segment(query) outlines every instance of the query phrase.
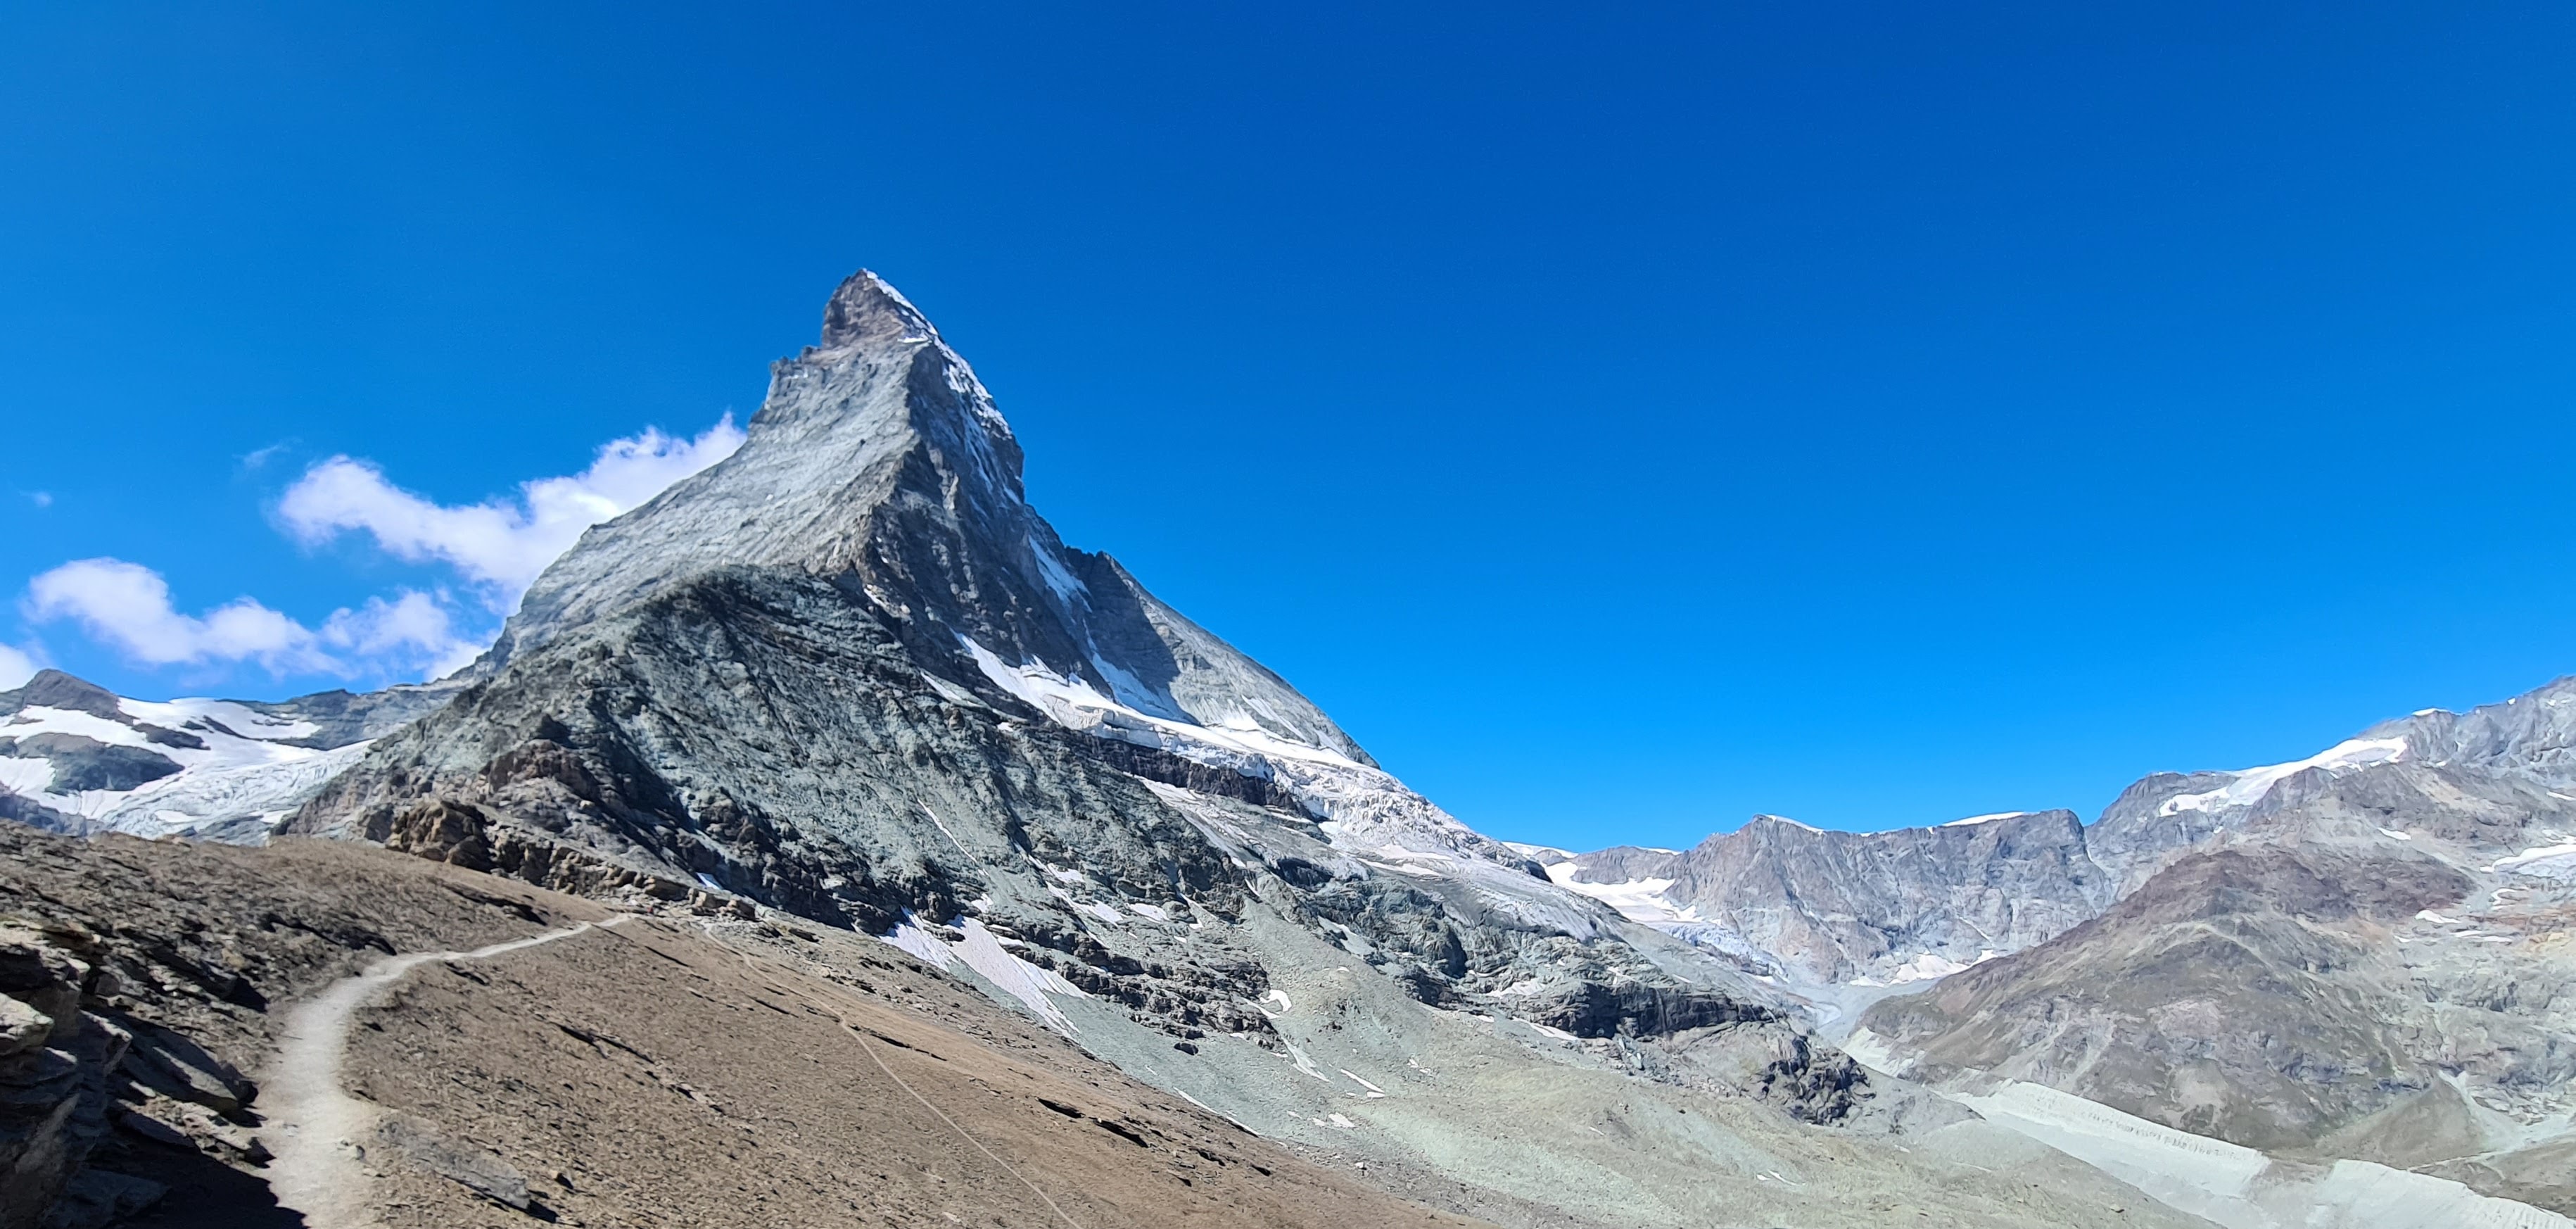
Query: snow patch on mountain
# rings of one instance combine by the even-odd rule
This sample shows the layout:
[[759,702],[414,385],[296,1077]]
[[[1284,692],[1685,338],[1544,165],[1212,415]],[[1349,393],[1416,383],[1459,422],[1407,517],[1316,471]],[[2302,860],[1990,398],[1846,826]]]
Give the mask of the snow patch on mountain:
[[115,708],[126,720],[112,720],[92,712],[30,704],[0,722],[0,736],[24,746],[48,733],[104,747],[124,747],[168,761],[176,770],[129,788],[62,788],[55,759],[23,754],[0,757],[0,787],[102,829],[153,838],[195,832],[230,821],[254,817],[273,823],[365,752],[364,741],[332,749],[292,744],[319,731],[314,723],[270,717],[233,702],[201,698],[156,702],[119,699]]
[[1040,1021],[1064,1036],[1071,1037],[1078,1030],[1049,996],[1060,995],[1082,998],[1091,996],[1054,971],[1028,961],[1009,951],[1005,944],[1014,941],[1002,939],[973,916],[960,917],[953,928],[959,936],[952,940],[927,930],[909,917],[879,939],[946,972],[961,963],[995,988],[1026,1006]]
[[2564,843],[2550,846],[2526,849],[2519,854],[2498,861],[2486,868],[2491,873],[2507,874],[2551,880],[2576,881],[2576,843]]
[[1951,821],[1937,826],[1944,827],[1968,827],[1982,825],[1993,821],[2018,818],[2031,812],[2017,810],[1977,815]]
[[1053,553],[1032,537],[1029,544],[1042,581],[1060,600],[1070,604],[1077,601],[1088,601],[1088,590]]
[[1649,923],[1698,920],[1696,907],[1676,907],[1662,895],[1676,882],[1671,878],[1649,878],[1618,883],[1592,883],[1578,878],[1581,868],[1575,861],[1569,859],[1544,865],[1550,881],[1563,888],[1604,902],[1632,920]]
[[[1129,691],[1125,697],[1106,696],[1086,678],[1064,676],[1042,663],[1009,664],[973,639],[961,637],[961,644],[986,678],[1067,728],[1156,733],[1170,739],[1207,744],[1211,750],[1238,756],[1279,756],[1357,768],[1357,764],[1337,752],[1280,738],[1245,717],[1220,728],[1188,722],[1153,700],[1131,677],[1124,688],[1118,686],[1121,673],[1093,660],[1114,691]],[[1142,745],[1165,746],[1165,739],[1132,738]],[[1165,747],[1187,754],[1180,746]]]
[[1934,953],[1924,953],[1900,962],[1883,978],[1864,975],[1847,984],[1867,988],[1934,982],[2005,954],[1988,949],[1981,952],[1975,960],[1963,963]]
[[1334,847],[1372,859],[1384,869],[1464,880],[1484,903],[1524,922],[1555,927],[1587,939],[1599,929],[1599,918],[1563,899],[1551,884],[1528,875],[1521,857],[1507,845],[1478,834],[1383,771],[1359,763],[1333,750],[1282,738],[1246,716],[1209,726],[1154,713],[1103,693],[1087,679],[1065,676],[1041,663],[1011,664],[969,637],[960,642],[985,677],[1066,728],[1159,749],[1199,762],[1279,782],[1312,813],[1325,817],[1319,825]]
[[2250,806],[2261,799],[2282,780],[2313,768],[2336,774],[2368,766],[2396,762],[2409,754],[2409,739],[2401,736],[2350,739],[2306,759],[2233,772],[2228,783],[2216,789],[2167,798],[2158,808],[2158,815],[2170,816],[2183,811],[2215,811]]

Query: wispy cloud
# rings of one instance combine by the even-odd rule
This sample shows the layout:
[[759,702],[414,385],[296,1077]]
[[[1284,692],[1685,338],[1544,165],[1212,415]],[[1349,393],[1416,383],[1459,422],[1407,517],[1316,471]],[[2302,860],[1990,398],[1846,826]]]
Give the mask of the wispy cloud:
[[507,613],[546,566],[570,547],[586,528],[636,507],[672,484],[733,454],[745,437],[729,416],[693,440],[667,436],[655,429],[607,444],[582,474],[524,482],[516,501],[497,500],[468,505],[442,505],[395,486],[375,463],[338,456],[314,466],[287,492],[278,511],[292,534],[308,544],[320,544],[344,531],[363,530],[385,551],[408,562],[444,562],[484,590],[492,608]]
[[77,620],[92,637],[117,648],[138,661],[149,665],[254,660],[279,672],[311,670],[326,665],[312,649],[312,634],[284,615],[246,597],[193,618],[175,611],[167,582],[149,568],[109,557],[70,562],[40,575],[30,585],[25,611],[33,621]]
[[55,497],[48,491],[28,491],[20,493],[39,509],[49,508],[53,503]]
[[[734,453],[745,437],[729,415],[695,438],[672,437],[655,430],[609,442],[580,474],[526,481],[515,499],[449,507],[397,488],[372,461],[339,456],[315,465],[289,488],[278,510],[287,533],[312,545],[349,530],[365,531],[381,549],[405,561],[447,564],[481,600],[407,589],[335,612],[311,626],[248,596],[192,614],[179,609],[166,578],[145,565],[110,557],[64,563],[31,581],[21,610],[33,623],[73,623],[92,639],[147,667],[251,664],[277,675],[324,675],[344,679],[442,676],[470,662],[498,630],[493,616],[513,610],[530,582],[589,527],[633,508],[675,483]],[[15,686],[38,667],[41,649],[0,646],[0,687]],[[487,608],[472,630],[460,629],[460,615],[478,604]],[[281,444],[245,456],[242,464],[253,468],[275,455]],[[40,507],[52,502],[44,493],[28,493]]]

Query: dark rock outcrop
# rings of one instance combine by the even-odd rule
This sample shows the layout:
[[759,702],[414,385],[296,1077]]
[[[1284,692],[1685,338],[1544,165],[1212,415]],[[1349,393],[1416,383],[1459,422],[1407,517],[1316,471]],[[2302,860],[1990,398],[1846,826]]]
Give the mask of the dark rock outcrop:
[[94,790],[125,791],[176,774],[182,768],[168,757],[145,748],[118,744],[105,744],[79,735],[51,732],[19,738],[0,737],[0,756],[44,759],[53,767],[52,792],[69,793]]
[[[51,1217],[111,1127],[110,1083],[130,1060],[131,1033],[113,1021],[86,1014],[81,1007],[97,971],[38,931],[0,927],[0,1229],[29,1229],[61,1223]],[[129,1189],[130,1195],[149,1196],[149,1190]]]

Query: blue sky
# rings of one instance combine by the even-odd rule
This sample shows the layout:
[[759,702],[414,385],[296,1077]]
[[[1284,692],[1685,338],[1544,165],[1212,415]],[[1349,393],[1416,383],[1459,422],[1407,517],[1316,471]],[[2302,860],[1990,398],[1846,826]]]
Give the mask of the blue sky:
[[[859,265],[884,271],[974,360],[1028,447],[1032,498],[1074,545],[1114,552],[1162,595],[1296,681],[1406,779],[1482,829],[1519,840],[1684,844],[1762,810],[1863,829],[2062,804],[2090,814],[2142,772],[2294,759],[2387,715],[2496,700],[2574,669],[2576,341],[2576,13],[2559,6],[1298,6],[1262,14],[1177,4],[1080,15],[1003,6],[154,6],[17,4],[0,13],[0,643],[134,694],[278,695],[420,670],[433,645],[487,634],[510,583],[428,552],[405,559],[289,494],[335,456],[367,495],[463,508],[586,471],[602,446],[659,428],[635,465],[658,465],[759,404],[768,361],[810,340],[829,287]],[[84,627],[83,608],[152,615],[148,576],[169,586],[160,663]]]

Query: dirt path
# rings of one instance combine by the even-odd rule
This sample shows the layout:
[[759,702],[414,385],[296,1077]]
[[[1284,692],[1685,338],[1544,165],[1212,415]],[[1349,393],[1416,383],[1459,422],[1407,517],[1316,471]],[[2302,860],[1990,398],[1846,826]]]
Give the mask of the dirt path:
[[417,966],[434,961],[486,959],[625,922],[621,916],[472,950],[414,953],[390,957],[334,984],[288,1011],[277,1059],[261,1086],[260,1106],[267,1119],[260,1138],[274,1156],[268,1168],[269,1183],[280,1205],[303,1213],[312,1229],[347,1229],[377,1223],[364,1170],[364,1142],[370,1139],[379,1110],[347,1093],[340,1080],[348,1030],[355,1011]]

